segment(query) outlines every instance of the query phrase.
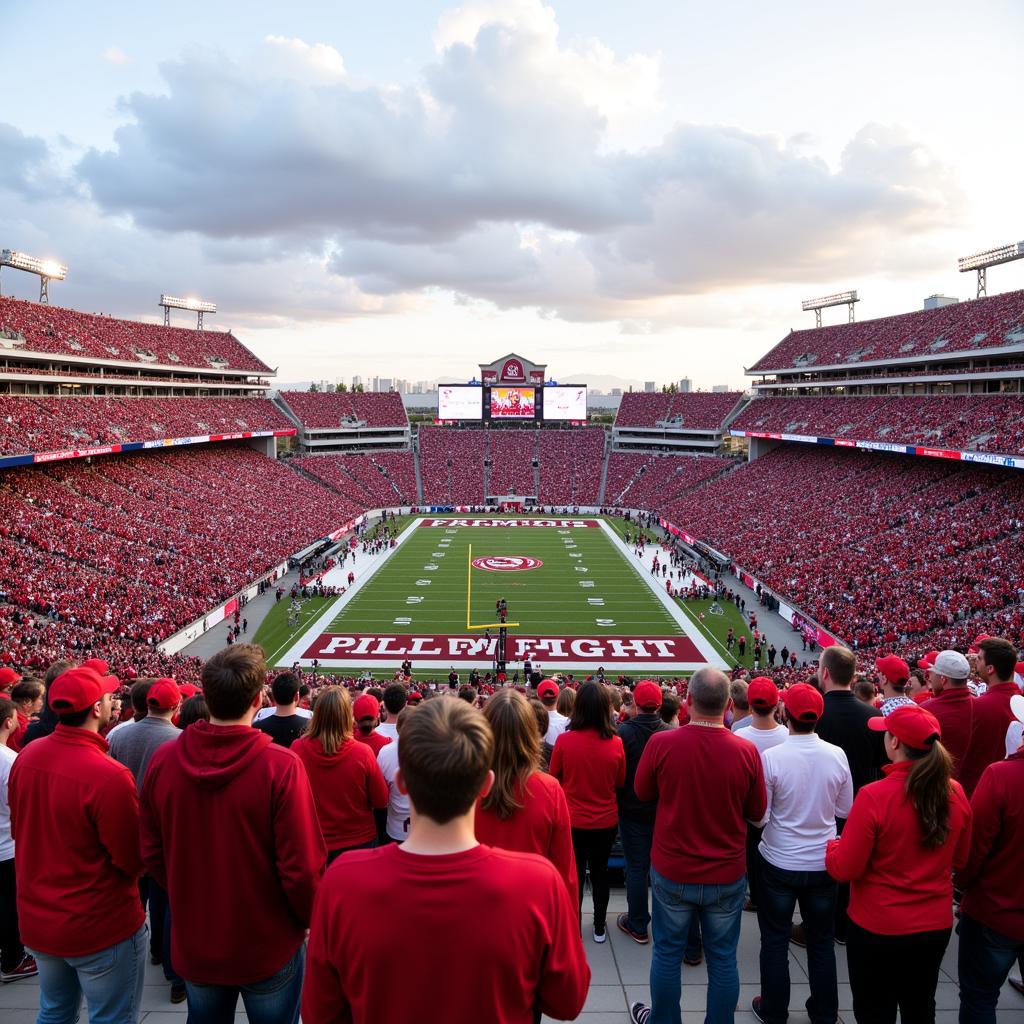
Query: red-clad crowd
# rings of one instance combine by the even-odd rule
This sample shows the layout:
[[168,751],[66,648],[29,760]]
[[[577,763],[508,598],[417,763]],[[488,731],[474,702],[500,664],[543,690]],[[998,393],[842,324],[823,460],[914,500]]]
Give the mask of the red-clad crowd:
[[617,427],[645,427],[649,428],[671,426],[677,429],[689,429],[709,431],[719,430],[742,397],[742,392],[639,392],[629,391],[622,395],[615,422]]
[[310,392],[282,391],[280,396],[304,427],[314,429],[361,426],[373,428],[392,427],[408,427],[408,421],[401,395],[397,392],[328,391]]
[[667,512],[690,491],[736,465],[734,460],[717,456],[693,456],[654,454],[646,452],[618,452],[609,455],[605,495],[605,504],[613,506]]
[[412,454],[403,452],[376,452],[372,454],[339,455],[333,454],[305,456],[291,460],[291,465],[316,478],[345,496],[367,508],[385,508],[418,504],[415,471]]

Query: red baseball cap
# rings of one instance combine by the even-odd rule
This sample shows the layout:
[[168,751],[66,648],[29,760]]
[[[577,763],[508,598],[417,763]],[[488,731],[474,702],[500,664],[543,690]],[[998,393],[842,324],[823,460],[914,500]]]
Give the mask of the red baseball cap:
[[380,703],[376,697],[371,694],[364,693],[354,701],[353,712],[356,720],[360,720],[364,718],[374,718],[378,716],[380,707]]
[[779,691],[773,680],[767,677],[757,677],[749,683],[747,693],[747,699],[750,706],[759,710],[767,710],[776,706],[779,701]]
[[179,688],[182,698],[186,700],[192,697],[202,693],[202,689],[194,684],[186,683],[185,684],[181,684]]
[[544,678],[538,686],[537,691],[538,698],[543,698],[549,694],[557,698],[560,691],[558,685],[554,680]]
[[991,638],[990,635],[984,634],[980,634],[975,639],[972,644],[968,649],[968,653],[974,655],[980,653],[980,645],[983,641]]
[[0,668],[0,690],[5,690],[20,680],[21,676],[9,667]]
[[823,698],[818,690],[806,683],[799,683],[782,692],[782,699],[789,713],[794,719],[804,722],[816,721],[821,717],[824,707]]
[[79,667],[90,669],[100,675],[105,676],[109,674],[109,664],[105,660],[97,658],[85,660]]
[[896,708],[888,715],[872,717],[868,721],[868,728],[879,732],[888,731],[903,743],[915,749],[928,749],[935,740],[941,740],[941,727],[939,721],[929,712],[919,705],[904,705]]
[[894,655],[888,655],[881,658],[876,659],[875,665],[877,670],[892,684],[908,682],[910,675],[910,669],[906,661]]
[[936,649],[928,652],[921,658],[917,662],[917,667],[926,670],[930,670],[933,666],[938,656],[939,653]]
[[633,692],[634,702],[638,708],[646,709],[655,709],[660,708],[663,702],[663,695],[660,686],[649,680],[642,680],[636,686]]
[[423,698],[421,693],[417,691],[410,691],[407,696],[407,703],[410,703],[414,701],[422,701]]
[[51,685],[48,700],[51,708],[56,714],[78,712],[86,709],[98,702],[105,694],[117,692],[121,682],[114,676],[100,674],[89,668],[82,666],[70,669],[58,677]]
[[168,710],[177,706],[182,701],[182,691],[174,680],[169,678],[159,678],[151,686],[147,694],[147,706],[161,710]]

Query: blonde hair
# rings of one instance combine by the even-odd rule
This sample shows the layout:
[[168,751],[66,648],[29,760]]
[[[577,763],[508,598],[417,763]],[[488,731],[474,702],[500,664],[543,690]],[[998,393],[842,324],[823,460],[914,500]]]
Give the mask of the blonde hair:
[[326,688],[318,695],[314,703],[311,723],[306,736],[311,739],[319,739],[326,755],[334,755],[343,744],[352,738],[354,727],[352,704],[347,689],[334,685]]

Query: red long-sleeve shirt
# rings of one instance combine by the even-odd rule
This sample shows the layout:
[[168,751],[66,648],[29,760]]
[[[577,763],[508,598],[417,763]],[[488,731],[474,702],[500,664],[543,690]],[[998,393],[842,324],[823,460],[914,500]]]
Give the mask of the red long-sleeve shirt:
[[746,871],[747,822],[758,822],[765,814],[767,800],[761,756],[756,746],[725,728],[710,728],[691,724],[677,729],[654,734],[646,745],[635,775],[634,789],[639,800],[658,800],[652,851],[652,865],[663,876],[676,883],[732,884]]
[[30,716],[24,715],[20,710],[16,710],[18,725],[8,738],[7,745],[18,753],[22,748],[25,734],[32,720]]
[[549,773],[561,782],[568,802],[572,828],[595,829],[614,827],[618,822],[617,790],[625,781],[626,761],[621,739],[616,735],[604,740],[594,729],[564,731],[556,740],[549,767]]
[[957,874],[957,884],[966,891],[961,904],[962,911],[988,928],[1017,942],[1024,942],[1024,872],[1019,864],[1024,847],[1024,751],[1020,751],[991,766],[983,773],[971,799],[973,818],[970,854],[967,863]]
[[914,762],[904,761],[884,766],[885,778],[860,789],[841,837],[828,843],[825,868],[836,881],[851,883],[849,918],[859,926],[876,934],[901,935],[944,929],[952,926],[952,872],[966,863],[971,841],[971,810],[959,782],[951,782],[949,836],[943,846],[928,850],[922,845],[920,825],[904,786]]
[[962,782],[961,771],[971,740],[973,720],[973,707],[975,699],[966,686],[946,688],[922,705],[928,711],[939,721],[941,728],[941,741],[953,758],[954,766],[954,778]]
[[536,853],[550,860],[566,884],[574,904],[578,903],[578,882],[571,838],[570,815],[566,798],[559,783],[547,773],[536,772],[527,780],[525,791],[518,794],[519,802],[524,805],[507,819],[501,819],[491,810],[486,809],[478,803],[475,819],[475,833],[478,840],[486,845],[514,851]]
[[373,808],[384,809],[388,805],[389,791],[371,746],[351,739],[342,744],[334,755],[325,754],[320,739],[301,737],[294,741],[290,749],[297,755],[305,767],[311,787],[324,840],[329,851],[360,845],[374,839],[377,833]]
[[984,770],[991,764],[1004,758],[1007,728],[1016,719],[1010,708],[1011,697],[1021,692],[1013,681],[989,686],[984,694],[974,700],[972,730],[970,742],[959,776],[967,796],[971,796]]
[[[552,863],[537,855],[505,851],[481,845],[459,853],[431,856],[408,853],[400,846],[392,846],[346,854],[329,868],[317,897],[310,933],[301,1011],[304,1024],[342,1024],[380,1021],[430,1024],[486,1020],[490,1024],[532,1024],[535,1007],[556,1019],[574,1019],[583,1007],[591,976],[580,937],[577,910]],[[403,936],[426,936],[441,956],[400,956]],[[396,955],[402,961],[396,977]]]
[[87,729],[58,725],[52,734],[29,745],[16,757],[8,780],[12,833],[16,843],[17,903],[21,941],[34,950],[60,957],[82,957],[124,941],[140,928],[145,920],[136,882],[143,869],[139,847],[139,806],[132,772],[109,757],[106,740]]
[[147,870],[168,893],[173,917],[172,954],[175,967],[186,980],[203,984],[249,984],[268,978],[289,961],[303,941],[327,855],[303,763],[289,749],[273,744],[269,736],[249,726],[219,726],[197,721],[176,742],[165,744],[154,753],[143,784],[141,813],[142,851]]

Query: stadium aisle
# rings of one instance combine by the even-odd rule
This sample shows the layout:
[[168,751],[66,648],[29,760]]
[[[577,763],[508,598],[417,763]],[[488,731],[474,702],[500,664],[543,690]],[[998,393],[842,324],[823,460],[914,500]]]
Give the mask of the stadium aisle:
[[[627,1020],[628,1004],[635,1000],[649,1001],[648,975],[652,947],[640,947],[616,928],[609,927],[609,941],[601,946],[591,940],[589,894],[584,903],[584,943],[593,974],[588,1000],[578,1020],[583,1024],[620,1024]],[[735,1019],[742,1024],[753,1024],[755,1019],[749,1009],[751,999],[759,993],[759,934],[755,914],[744,913],[739,947],[740,1003]],[[169,1002],[169,988],[160,968],[147,964],[141,1021],[145,1024],[186,1024],[187,1004],[174,1005]],[[5,1024],[34,1024],[38,1007],[38,982],[34,977],[0,987],[0,1019]],[[955,980],[957,939],[954,933],[944,960],[937,993],[937,1024],[957,1024],[959,1001]],[[707,978],[705,966],[683,968],[683,1024],[699,1024],[703,1021]],[[808,994],[805,952],[790,945],[790,965],[792,984],[790,1024],[805,1024],[809,1020],[802,1008]],[[1002,992],[997,1017],[998,1024],[1020,1024],[1024,1019],[1024,999],[1007,984]],[[836,946],[840,1007],[840,1024],[854,1024],[844,948]],[[624,889],[612,888],[609,921],[626,908]],[[246,1021],[245,1013],[239,1011],[235,1021]]]

